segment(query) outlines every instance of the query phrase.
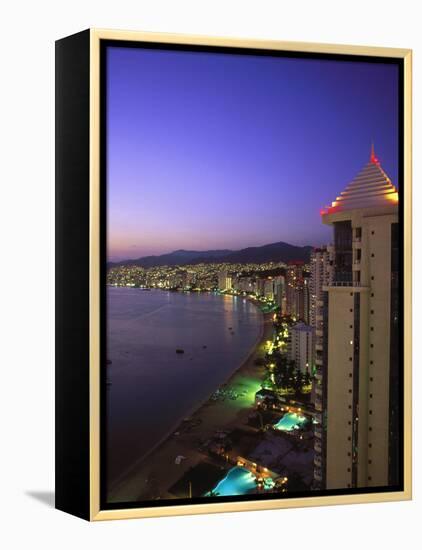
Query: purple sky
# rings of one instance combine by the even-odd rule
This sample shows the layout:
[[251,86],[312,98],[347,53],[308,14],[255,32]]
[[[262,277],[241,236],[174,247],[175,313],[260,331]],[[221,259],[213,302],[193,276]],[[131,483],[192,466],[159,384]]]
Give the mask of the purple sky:
[[398,68],[392,65],[335,61],[294,59],[111,47],[107,51],[107,174],[108,256],[112,260],[164,253],[181,248],[195,250],[225,248],[236,249],[279,241],[300,245],[318,245],[331,241],[331,230],[321,224],[319,209],[331,202],[369,159],[371,139],[384,169],[396,185],[398,174]]

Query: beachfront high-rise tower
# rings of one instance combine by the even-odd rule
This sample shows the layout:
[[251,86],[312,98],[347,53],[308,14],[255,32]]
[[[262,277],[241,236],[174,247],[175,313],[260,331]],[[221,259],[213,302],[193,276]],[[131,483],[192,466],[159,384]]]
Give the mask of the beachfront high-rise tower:
[[223,291],[230,290],[232,287],[232,277],[229,275],[227,271],[222,271],[218,273],[218,286],[219,290]]
[[328,245],[320,248],[314,248],[311,253],[310,264],[311,275],[309,284],[310,292],[310,309],[309,313],[310,321],[310,325],[315,329],[321,325],[317,321],[317,316],[320,316],[319,306],[322,306],[323,291],[323,287],[327,286],[331,283],[332,279],[334,259],[334,249],[333,245]]
[[313,347],[314,331],[312,327],[302,322],[301,322],[291,327],[290,332],[291,339],[288,351],[289,359],[295,361],[295,366],[304,375],[307,371],[310,375],[313,371]]
[[323,288],[323,343],[321,356],[322,374],[320,385],[324,422],[316,426],[316,448],[318,441],[320,467],[315,469],[316,486],[332,489],[355,487],[371,487],[392,485],[398,483],[398,390],[398,320],[399,316],[398,267],[399,262],[398,193],[381,166],[372,148],[369,162],[329,207],[321,212],[323,223],[333,226],[334,233],[333,281]]
[[315,419],[321,427],[316,429],[316,436],[314,442],[314,470],[315,468],[314,482],[315,488],[322,488],[322,475],[321,477],[323,443],[322,438],[323,434],[322,427],[326,425],[326,420],[324,408],[323,363],[323,337],[324,333],[323,320],[323,288],[329,285],[333,281],[334,258],[334,248],[331,244],[326,246],[314,249],[311,254],[310,262],[311,266],[310,289],[310,324],[314,332],[313,358],[312,362],[314,369],[314,375],[312,383],[312,395],[311,399],[314,405],[315,411]]
[[297,320],[304,320],[304,285],[303,266],[303,262],[299,261],[290,261],[287,267],[285,279],[286,283],[286,313]]

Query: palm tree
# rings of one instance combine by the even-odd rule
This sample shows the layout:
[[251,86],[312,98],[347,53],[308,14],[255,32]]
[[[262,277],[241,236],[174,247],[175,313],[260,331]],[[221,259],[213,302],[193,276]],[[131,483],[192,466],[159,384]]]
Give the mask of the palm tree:
[[309,386],[311,384],[312,378],[309,372],[309,370],[310,369],[306,368],[305,376],[304,377],[304,381],[305,385]]
[[303,387],[304,377],[302,373],[298,368],[296,371],[294,386],[295,391],[296,395],[298,395],[302,393]]
[[295,362],[293,361],[289,361],[288,364],[287,373],[288,371],[288,376],[290,383],[291,386],[294,387],[295,381]]

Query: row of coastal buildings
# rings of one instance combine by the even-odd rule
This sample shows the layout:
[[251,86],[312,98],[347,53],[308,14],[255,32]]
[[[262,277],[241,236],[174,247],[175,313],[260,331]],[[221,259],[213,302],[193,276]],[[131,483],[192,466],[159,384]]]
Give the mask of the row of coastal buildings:
[[290,329],[288,353],[302,372],[308,370],[314,374],[312,397],[315,413],[314,482],[315,489],[335,489],[395,486],[399,484],[400,460],[400,333],[398,192],[381,166],[372,148],[369,162],[329,207],[321,211],[322,222],[333,228],[333,244],[312,250],[309,266],[299,262],[286,265],[285,275],[259,280],[244,278],[238,280],[225,273],[220,274],[219,289],[235,288],[273,299],[283,314],[290,316],[297,321]]
[[218,282],[219,291],[233,291],[249,293],[265,299],[275,304],[283,316],[289,316],[296,322],[290,329],[288,350],[289,358],[295,361],[296,366],[303,374],[308,370],[311,375],[313,367],[314,345],[315,336],[311,321],[315,307],[312,302],[312,277],[310,266],[301,261],[293,261],[284,266],[284,275],[266,276],[237,276],[224,271],[219,273]]

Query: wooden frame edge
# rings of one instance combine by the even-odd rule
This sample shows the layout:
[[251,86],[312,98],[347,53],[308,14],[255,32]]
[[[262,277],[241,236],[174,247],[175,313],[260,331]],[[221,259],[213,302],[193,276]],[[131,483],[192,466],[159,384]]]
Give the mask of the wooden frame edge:
[[403,284],[404,290],[404,387],[403,415],[404,421],[404,487],[411,499],[412,495],[412,50],[407,50],[404,56],[404,176],[404,276]]
[[90,215],[90,298],[90,371],[89,375],[90,383],[90,520],[94,519],[100,510],[100,225],[100,88],[100,39],[95,31],[90,30],[90,135],[89,139],[90,157],[90,203],[89,207]]
[[[412,499],[412,287],[412,89],[412,49],[307,43],[216,37],[209,36],[112,30],[106,29],[90,29],[90,243],[90,484],[90,520],[94,521],[175,516],[306,507],[403,501]],[[405,325],[404,354],[404,490],[396,492],[306,497],[273,500],[223,503],[177,505],[147,508],[124,508],[116,510],[100,510],[100,365],[100,321],[99,317],[100,297],[99,279],[100,275],[100,142],[100,39],[154,42],[175,44],[267,49],[312,53],[392,57],[404,60],[404,278],[404,321]]]
[[185,515],[193,515],[250,511],[260,511],[291,508],[331,506],[336,505],[365,504],[401,501],[411,500],[411,492],[401,491],[402,492],[374,493],[366,495],[350,495],[305,497],[286,499],[225,503],[200,504],[165,506],[157,508],[133,508],[114,510],[100,510],[92,517],[92,521],[105,521],[119,519],[137,519],[159,517],[167,517]]

